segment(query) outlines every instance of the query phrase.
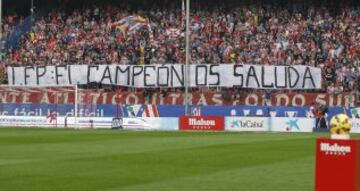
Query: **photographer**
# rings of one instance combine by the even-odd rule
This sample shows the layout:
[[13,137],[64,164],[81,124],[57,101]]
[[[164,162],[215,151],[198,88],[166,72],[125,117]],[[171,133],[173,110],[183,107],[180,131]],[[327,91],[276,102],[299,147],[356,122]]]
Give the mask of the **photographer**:
[[316,118],[316,128],[320,128],[324,129],[328,128],[327,126],[326,117],[326,113],[328,113],[328,107],[325,105],[319,105],[318,108],[317,106],[313,112]]

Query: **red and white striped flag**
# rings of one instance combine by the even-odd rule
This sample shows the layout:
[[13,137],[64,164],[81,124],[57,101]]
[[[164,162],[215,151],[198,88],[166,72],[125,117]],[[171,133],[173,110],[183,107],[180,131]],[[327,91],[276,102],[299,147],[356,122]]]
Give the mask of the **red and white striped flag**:
[[180,23],[182,23],[181,27],[184,28],[185,28],[186,22],[186,13],[185,4],[184,0],[182,0],[182,7],[181,18],[182,22]]
[[158,110],[156,105],[145,105],[145,110],[142,115],[144,117],[159,117],[159,115]]

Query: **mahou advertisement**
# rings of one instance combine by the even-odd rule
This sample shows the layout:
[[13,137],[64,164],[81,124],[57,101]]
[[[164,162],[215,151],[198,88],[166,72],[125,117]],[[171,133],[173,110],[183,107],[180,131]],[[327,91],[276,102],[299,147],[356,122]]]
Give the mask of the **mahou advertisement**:
[[225,120],[224,117],[212,116],[181,116],[179,122],[179,126],[180,130],[186,130],[205,131],[224,131]]
[[[317,139],[316,148],[316,166],[315,187],[315,191],[358,191],[360,190],[360,184],[359,180],[360,174],[360,144],[359,140],[354,139],[350,140],[328,139],[321,138]],[[331,180],[336,176],[336,182]]]

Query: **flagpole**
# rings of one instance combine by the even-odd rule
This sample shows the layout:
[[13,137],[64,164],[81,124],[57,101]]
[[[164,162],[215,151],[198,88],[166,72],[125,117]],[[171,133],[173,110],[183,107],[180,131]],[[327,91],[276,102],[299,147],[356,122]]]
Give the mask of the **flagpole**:
[[185,73],[184,77],[185,89],[185,98],[184,96],[185,104],[185,115],[189,115],[189,77],[189,39],[189,34],[190,14],[190,0],[186,0],[186,39],[186,45],[185,50],[186,48],[185,57]]
[[[0,48],[2,48],[2,35],[3,37],[2,32],[3,32],[2,29],[2,0],[0,0],[0,45],[1,47]],[[1,56],[0,58],[1,60]]]
[[31,6],[30,10],[31,18],[31,22],[34,22],[34,16],[33,18],[34,10],[34,0],[31,0]]

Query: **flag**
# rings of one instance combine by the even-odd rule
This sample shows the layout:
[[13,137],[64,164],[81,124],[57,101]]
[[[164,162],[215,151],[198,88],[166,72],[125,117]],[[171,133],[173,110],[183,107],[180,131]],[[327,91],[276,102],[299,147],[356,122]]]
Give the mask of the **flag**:
[[201,116],[201,112],[202,114],[201,110],[201,106],[195,106],[192,110],[192,115],[195,116]]
[[139,113],[141,116],[142,117],[159,117],[159,115],[158,110],[156,105],[142,105],[142,107]]
[[149,31],[149,35],[150,43],[153,44],[155,43],[154,38],[153,32],[151,28],[150,24],[147,25]]
[[138,108],[135,104],[134,106],[128,105],[130,106],[125,106],[125,111],[127,111],[123,113],[124,115],[124,117],[136,117],[136,110],[138,110]]
[[158,109],[156,105],[129,105],[124,108],[126,108],[126,112],[124,112],[124,117],[159,117],[159,114]]
[[184,0],[182,0],[182,10],[181,15],[183,20],[185,20],[186,12],[185,8],[185,4]]
[[186,24],[186,13],[185,4],[184,0],[182,0],[182,4],[181,19],[182,20],[181,24],[182,22],[181,27],[184,28],[185,28]]
[[112,24],[112,28],[113,28],[117,29],[121,31],[125,34],[132,33],[136,32],[137,30],[144,26],[148,26],[149,24],[149,20],[144,18],[140,16],[129,16],[125,18],[124,18],[119,21],[115,22]]

